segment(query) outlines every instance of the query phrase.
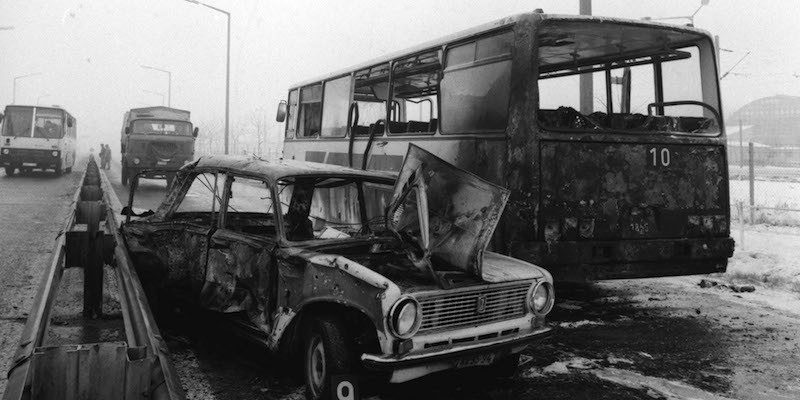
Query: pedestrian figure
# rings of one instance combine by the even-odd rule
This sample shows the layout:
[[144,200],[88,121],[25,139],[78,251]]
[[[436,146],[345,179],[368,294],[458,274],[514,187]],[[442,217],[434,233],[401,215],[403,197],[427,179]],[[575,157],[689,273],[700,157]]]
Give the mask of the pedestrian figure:
[[110,170],[110,165],[112,157],[112,152],[110,148],[110,145],[105,145],[105,169]]
[[103,169],[105,168],[105,154],[106,150],[105,145],[101,143],[100,146],[100,150],[98,155],[100,159],[101,164],[100,168]]

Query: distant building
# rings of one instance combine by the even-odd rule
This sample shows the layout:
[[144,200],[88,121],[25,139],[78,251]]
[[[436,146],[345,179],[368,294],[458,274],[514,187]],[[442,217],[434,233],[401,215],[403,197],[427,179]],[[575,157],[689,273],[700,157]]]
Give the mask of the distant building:
[[727,131],[730,142],[739,142],[739,123],[743,127],[742,132],[743,142],[753,142],[771,146],[787,146],[796,147],[800,146],[800,97],[795,96],[778,95],[756,100],[745,105],[731,115],[726,118]]

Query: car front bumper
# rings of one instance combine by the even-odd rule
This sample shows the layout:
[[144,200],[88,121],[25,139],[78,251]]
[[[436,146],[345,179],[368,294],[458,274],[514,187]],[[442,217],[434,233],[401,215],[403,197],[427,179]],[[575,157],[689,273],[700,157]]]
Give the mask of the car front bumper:
[[459,368],[466,363],[462,362],[483,355],[492,355],[492,363],[506,356],[518,353],[531,344],[549,338],[553,331],[551,327],[539,327],[527,333],[500,338],[489,339],[461,344],[455,344],[445,347],[439,347],[415,352],[400,356],[377,354],[362,354],[361,359],[364,367],[371,370],[393,372],[391,382],[398,383],[417,378],[431,373],[454,368]]

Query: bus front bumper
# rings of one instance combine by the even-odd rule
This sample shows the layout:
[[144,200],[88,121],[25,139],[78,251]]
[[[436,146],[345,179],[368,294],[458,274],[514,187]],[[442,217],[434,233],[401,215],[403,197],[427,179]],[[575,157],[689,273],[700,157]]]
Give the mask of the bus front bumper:
[[0,151],[0,165],[10,167],[55,168],[61,163],[61,153],[56,150],[28,149],[7,148],[2,148]]

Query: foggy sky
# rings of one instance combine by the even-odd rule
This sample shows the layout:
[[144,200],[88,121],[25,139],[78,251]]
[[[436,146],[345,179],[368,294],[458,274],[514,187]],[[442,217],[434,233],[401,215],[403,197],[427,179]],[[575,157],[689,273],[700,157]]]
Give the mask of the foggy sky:
[[[144,64],[172,72],[171,106],[192,111],[193,120],[202,133],[221,132],[224,115],[226,23],[225,16],[207,8],[181,0],[0,0],[0,27],[14,26],[12,30],[0,30],[0,106],[12,103],[13,77],[36,73],[41,74],[17,80],[16,104],[57,104],[69,110],[78,120],[79,141],[84,149],[103,141],[118,149],[120,129],[125,109],[162,104],[167,95],[167,74],[139,67]],[[248,129],[252,116],[262,112],[273,122],[277,103],[286,97],[286,89],[292,84],[492,20],[542,7],[546,13],[576,14],[579,1],[424,0],[402,1],[365,0],[357,1],[328,1],[206,0],[210,4],[231,12],[231,134]],[[797,43],[800,1],[713,0],[695,15],[695,25],[720,36],[721,47],[732,51],[721,53],[721,73],[727,72],[748,51],[752,52],[721,82],[724,112],[727,116],[743,105],[758,98],[780,94],[800,96],[800,47]],[[689,16],[700,4],[700,0],[593,1],[593,14],[626,18]],[[283,124],[271,123],[277,146]],[[671,22],[686,23],[688,18]]]

